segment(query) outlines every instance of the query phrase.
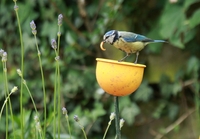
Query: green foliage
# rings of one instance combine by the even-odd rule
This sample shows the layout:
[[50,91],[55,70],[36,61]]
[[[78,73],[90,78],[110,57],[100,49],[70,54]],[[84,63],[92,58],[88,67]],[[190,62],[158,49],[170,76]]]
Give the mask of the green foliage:
[[181,48],[185,48],[186,44],[187,43],[191,41],[195,38],[196,30],[194,29],[200,22],[198,17],[199,13],[199,9],[195,7],[193,10],[191,7],[194,7],[195,4],[197,4],[199,3],[195,0],[190,1],[188,0],[184,0],[186,1],[181,1],[174,4],[168,2],[166,3],[164,8],[163,13],[158,23],[158,28],[156,28],[160,30],[160,35],[164,38],[168,38],[171,44],[172,44],[177,47]]
[[132,125],[135,121],[136,114],[137,116],[140,112],[140,110],[136,104],[133,103],[128,105],[122,109],[121,116],[125,118],[124,119],[128,125]]
[[149,85],[148,87],[148,82],[147,81],[143,81],[143,83],[142,83],[137,91],[137,92],[134,96],[134,100],[138,101],[142,101],[145,102],[149,101],[153,94],[153,90]]
[[[147,111],[141,106],[147,104],[150,109],[147,115],[142,116],[154,119],[164,121],[164,118],[169,118],[171,123],[168,122],[167,126],[171,124],[188,109],[196,108],[197,113],[199,112],[200,102],[199,95],[200,59],[199,55],[200,49],[199,45],[200,21],[200,2],[196,0],[187,0],[170,3],[170,0],[154,0],[144,1],[140,0],[126,1],[121,0],[95,1],[85,1],[86,3],[82,5],[79,1],[56,1],[52,0],[48,1],[32,0],[28,1],[22,0],[18,2],[20,19],[23,33],[25,52],[25,63],[24,76],[41,113],[43,112],[42,87],[39,64],[37,61],[37,54],[33,37],[31,33],[30,23],[33,19],[36,23],[38,36],[37,37],[41,54],[46,86],[47,90],[46,95],[48,113],[47,122],[52,123],[53,94],[55,77],[54,70],[56,65],[54,60],[55,56],[50,44],[51,39],[56,38],[58,29],[57,24],[57,15],[62,13],[64,17],[61,32],[60,62],[61,80],[61,91],[63,95],[61,98],[62,105],[66,107],[69,113],[70,123],[74,122],[72,118],[75,114],[78,115],[86,128],[90,138],[101,138],[109,119],[109,114],[114,110],[112,96],[105,94],[97,94],[102,91],[97,84],[95,75],[96,57],[105,57],[105,53],[99,49],[99,45],[105,32],[112,29],[125,30],[147,35],[152,38],[161,39],[166,39],[169,43],[164,45],[168,48],[169,44],[181,49],[182,54],[187,56],[183,61],[182,67],[174,73],[174,81],[166,74],[160,75],[160,81],[152,84],[146,78],[143,82],[138,90],[130,96],[120,98],[120,107],[121,117],[124,118],[128,126],[134,125],[141,118],[137,115]],[[20,86],[20,78],[17,76],[16,69],[20,67],[20,43],[16,19],[13,8],[13,1],[4,1],[0,1],[0,49],[4,49],[8,54],[8,71],[9,88],[14,85]],[[27,92],[25,90],[24,99],[25,115],[27,124],[26,131],[27,138],[32,138],[34,133],[30,130],[35,126],[32,120],[33,116],[32,112],[33,106]],[[142,52],[141,58],[143,62],[148,63],[148,56],[154,56],[155,53],[162,60],[162,54],[163,46],[160,44],[147,46]],[[20,134],[19,128],[20,124],[19,111],[19,97],[15,95],[10,97],[13,103],[15,126],[17,135]],[[3,105],[4,97],[3,74],[0,72],[0,101]],[[62,136],[67,135],[66,123],[62,122],[61,126]],[[73,138],[80,138],[82,133],[76,130],[76,124],[73,128],[75,134]],[[3,124],[0,124],[0,136],[4,136]],[[48,126],[47,131],[50,137],[51,136],[53,128]],[[182,124],[174,129],[182,132]],[[172,62],[170,58],[166,60],[163,60],[163,64]],[[108,135],[113,136],[114,132],[111,129]],[[164,130],[165,124],[158,127]],[[4,116],[0,122],[5,123]],[[146,131],[145,134],[151,134]],[[145,70],[148,70],[148,65]],[[112,59],[119,59],[115,57]],[[2,69],[1,63],[0,68]]]
[[198,18],[200,15],[200,10],[196,10],[190,19],[190,27],[193,28],[199,24],[200,23],[200,19]]

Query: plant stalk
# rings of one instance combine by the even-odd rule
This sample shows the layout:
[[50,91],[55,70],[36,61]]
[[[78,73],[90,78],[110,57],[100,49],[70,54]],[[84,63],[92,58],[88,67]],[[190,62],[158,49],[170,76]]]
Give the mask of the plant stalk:
[[47,115],[46,100],[46,93],[45,84],[44,75],[42,63],[41,56],[40,58],[41,53],[40,53],[37,41],[36,35],[34,35],[36,46],[36,50],[37,48],[39,62],[41,75],[42,81],[43,96],[43,100],[44,112],[44,123],[43,138],[45,139],[46,137],[46,129],[47,119]]
[[[14,9],[16,14],[18,25],[19,33],[20,37],[21,51],[21,67],[22,77],[24,73],[24,45],[23,41],[22,32],[20,21],[18,13],[18,9],[19,7],[18,8],[16,1],[18,0],[13,0],[15,4]],[[20,124],[21,130],[21,139],[24,139],[24,132],[25,134],[24,127],[24,117],[23,102],[23,80],[21,79],[20,95],[20,112],[21,126]]]
[[115,139],[121,139],[120,123],[119,116],[119,103],[118,96],[114,96],[114,100],[115,110],[116,117],[115,118],[115,122],[116,132],[116,136],[117,138]]

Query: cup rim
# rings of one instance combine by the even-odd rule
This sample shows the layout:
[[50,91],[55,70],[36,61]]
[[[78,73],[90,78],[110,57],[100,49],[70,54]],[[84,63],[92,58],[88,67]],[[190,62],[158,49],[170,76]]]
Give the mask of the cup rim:
[[138,64],[127,62],[122,62],[124,61],[120,62],[116,60],[107,59],[101,58],[96,58],[96,61],[104,62],[108,63],[112,63],[122,65],[134,66],[139,67],[145,68],[147,66],[142,64]]

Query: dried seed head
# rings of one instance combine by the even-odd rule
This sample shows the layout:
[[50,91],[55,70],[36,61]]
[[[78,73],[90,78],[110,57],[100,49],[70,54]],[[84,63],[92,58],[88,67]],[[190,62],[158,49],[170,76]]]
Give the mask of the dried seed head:
[[38,122],[39,120],[39,119],[38,115],[35,115],[34,118],[35,122]]
[[36,30],[36,24],[35,24],[33,19],[30,23],[30,26],[32,30]]
[[32,34],[35,35],[37,34],[37,30],[32,30]]
[[0,49],[0,56],[3,57],[4,50],[2,49]]
[[120,119],[120,130],[122,128],[125,122],[125,120],[124,119]]
[[63,114],[65,114],[66,116],[67,112],[67,111],[65,107],[63,107],[62,110]]
[[4,51],[2,55],[2,62],[6,62],[7,60],[7,52]]
[[14,9],[16,12],[19,8],[17,5],[14,5]]
[[15,92],[19,89],[18,88],[17,86],[14,86],[11,91],[12,92],[14,93]]
[[63,15],[61,14],[59,14],[58,19],[58,25],[61,26],[62,25]]
[[79,117],[76,115],[74,115],[74,120],[77,122],[79,122]]
[[58,32],[57,35],[58,36],[60,37],[61,36],[61,32]]
[[56,49],[57,48],[57,44],[55,39],[52,39],[51,41],[51,45],[53,49]]
[[20,77],[22,77],[22,73],[20,69],[17,69],[17,72]]
[[41,127],[40,122],[37,122],[36,124],[36,128],[38,131],[39,132],[40,132],[42,131]]
[[36,35],[37,34],[36,25],[33,20],[30,22],[30,26],[32,30],[33,35]]
[[113,120],[115,117],[115,113],[113,111],[110,116],[110,120]]
[[60,60],[60,56],[56,56],[55,59],[56,61]]

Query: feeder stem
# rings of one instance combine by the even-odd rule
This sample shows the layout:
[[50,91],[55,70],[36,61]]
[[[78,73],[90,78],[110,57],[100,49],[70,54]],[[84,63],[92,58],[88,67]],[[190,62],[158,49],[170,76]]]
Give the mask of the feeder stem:
[[114,101],[115,109],[115,113],[116,115],[115,120],[116,134],[117,138],[115,139],[121,139],[121,133],[120,129],[120,125],[119,121],[120,123],[119,116],[119,105],[118,96],[114,96]]

